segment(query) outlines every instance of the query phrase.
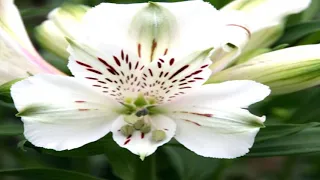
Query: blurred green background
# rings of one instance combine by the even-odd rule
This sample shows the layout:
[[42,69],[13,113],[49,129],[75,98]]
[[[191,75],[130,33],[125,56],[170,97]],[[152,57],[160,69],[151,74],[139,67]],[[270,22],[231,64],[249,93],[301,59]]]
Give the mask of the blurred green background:
[[[76,173],[83,173],[94,177],[106,179],[140,179],[153,180],[157,179],[174,180],[178,179],[187,180],[200,179],[257,180],[285,180],[306,179],[315,180],[320,179],[320,153],[309,153],[284,156],[280,153],[273,157],[269,154],[260,153],[258,147],[251,156],[258,157],[246,157],[230,160],[224,160],[204,158],[182,148],[168,145],[160,148],[155,155],[150,156],[142,163],[134,156],[112,145],[104,146],[106,154],[87,157],[74,158],[51,155],[35,148],[19,148],[18,143],[23,140],[22,136],[10,136],[22,131],[21,121],[13,115],[17,113],[12,105],[0,101],[0,122],[2,134],[0,138],[0,180],[11,180],[20,179],[24,180],[71,179],[86,179],[91,180],[91,177]],[[252,111],[257,114],[263,114],[268,117],[267,124],[300,124],[312,122],[320,122],[320,90],[317,86],[306,90],[286,95],[271,97],[265,101],[252,107]],[[46,19],[48,12],[66,2],[80,3],[92,6],[99,4],[103,0],[16,0],[27,29],[35,45],[46,59],[63,70],[67,71],[64,61],[41,48],[34,39],[34,28]],[[303,44],[311,44],[320,43],[320,0],[314,0],[313,5],[307,11],[290,17],[287,24],[287,29],[281,42],[275,44],[287,43],[291,46]],[[293,145],[287,148],[295,148],[301,142],[308,143],[310,148],[317,147],[320,151],[320,131],[318,127],[316,134],[303,131],[304,136],[292,135],[295,131],[281,131],[291,135],[283,140]],[[312,29],[312,32],[286,40],[292,33],[292,27],[301,27],[300,33]],[[215,7],[220,8],[233,0],[210,0]],[[143,1],[121,0],[108,1],[111,2],[122,3],[145,2]],[[2,171],[3,169],[32,168],[27,171]],[[43,168],[54,168],[77,172],[73,173]],[[280,132],[273,131],[271,126],[269,134],[276,135]],[[312,26],[305,26],[304,22],[313,22]],[[282,142],[281,138],[278,143],[280,148]],[[306,124],[314,127],[314,124]],[[274,146],[269,148],[278,148]]]

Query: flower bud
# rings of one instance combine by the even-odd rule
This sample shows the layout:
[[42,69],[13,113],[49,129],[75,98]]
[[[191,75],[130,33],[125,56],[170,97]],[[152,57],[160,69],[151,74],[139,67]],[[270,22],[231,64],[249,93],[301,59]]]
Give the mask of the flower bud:
[[165,139],[166,137],[166,133],[162,130],[156,130],[152,132],[152,140],[157,141],[161,141]]
[[122,126],[120,130],[123,135],[126,136],[132,135],[134,131],[134,128],[132,126],[128,125],[123,125],[125,126]]
[[39,42],[44,48],[60,57],[61,57],[67,60],[70,54],[66,51],[68,44],[65,38],[77,39],[81,34],[81,22],[82,18],[89,8],[89,7],[82,5],[65,4],[60,7],[55,9],[49,13],[48,17],[49,19],[36,28],[36,38]]
[[237,65],[213,75],[208,81],[208,83],[215,83],[230,80],[253,80],[269,86],[272,90],[272,94],[281,94],[293,92],[315,86],[320,84],[320,44],[315,45],[309,45],[293,47],[266,53],[256,57],[244,63]]

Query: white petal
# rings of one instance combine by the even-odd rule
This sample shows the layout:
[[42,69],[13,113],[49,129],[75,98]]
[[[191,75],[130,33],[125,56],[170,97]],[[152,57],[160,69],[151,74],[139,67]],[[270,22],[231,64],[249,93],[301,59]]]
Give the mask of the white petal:
[[44,73],[61,74],[61,72],[56,69],[41,58],[40,56],[32,54],[26,49],[24,48],[7,33],[7,32],[0,28],[0,48],[1,52],[0,53],[0,84],[14,79],[27,77],[31,74]]
[[146,134],[144,134],[139,131],[135,131],[131,136],[127,137],[124,136],[120,131],[121,127],[127,124],[122,117],[116,120],[112,126],[113,139],[116,141],[119,146],[126,148],[132,152],[133,153],[139,155],[142,159],[145,157],[150,155],[155,152],[158,147],[168,142],[174,136],[176,129],[176,123],[171,119],[165,116],[161,115],[156,115],[151,117],[150,121],[152,125],[152,130],[162,130],[166,133],[166,137],[164,140],[157,142],[152,140],[152,134],[151,132]]
[[209,66],[211,62],[209,58],[212,49],[208,49],[206,50],[194,52],[188,55],[183,57],[175,56],[172,54],[162,57],[152,62],[143,70],[143,74],[141,78],[142,90],[147,95],[152,97],[156,99],[158,104],[166,103],[174,99],[187,93],[194,88],[201,86],[207,79],[211,73]]
[[17,8],[15,5],[13,0],[0,0],[0,29],[3,29],[7,31],[13,37],[22,44],[24,45],[24,47],[33,53],[36,53],[28,36],[23,23],[21,17]]
[[[129,46],[131,51],[141,55],[143,61],[150,61],[150,51],[154,51],[154,58],[157,59],[157,54],[161,55],[177,51],[181,53],[189,53],[191,51],[204,49],[220,43],[216,40],[219,35],[218,27],[220,27],[222,23],[215,9],[208,3],[201,1],[185,1],[187,2],[171,3],[155,3],[159,6],[164,9],[165,18],[161,20],[171,28],[158,28],[153,26],[154,34],[148,35],[148,42],[144,41],[143,45],[139,40],[139,36],[141,30],[144,33],[150,29],[137,27],[140,24],[134,21],[134,19],[142,10],[150,5],[150,3],[134,4],[118,4],[104,3],[94,8],[87,13],[84,18],[84,28],[86,29],[87,39],[84,41],[95,44],[98,42],[106,42],[119,45],[123,47],[127,45]],[[160,21],[160,18],[154,18],[157,14],[157,12],[153,12],[146,17],[141,18],[141,26],[145,26],[148,21],[142,21],[150,16],[150,21]],[[157,24],[158,22],[153,23]]]
[[211,62],[209,58],[212,48],[201,51],[194,52],[185,56],[170,54],[162,57],[145,66],[142,61],[132,53],[118,47],[109,45],[104,45],[97,51],[83,45],[80,45],[74,42],[70,42],[71,44],[69,50],[71,54],[69,65],[70,70],[76,77],[85,79],[92,86],[120,102],[124,102],[124,98],[136,98],[141,91],[144,95],[153,97],[159,103],[170,101],[174,98],[183,94],[195,87],[202,85],[209,77],[211,73],[209,66]]
[[243,155],[249,152],[249,148],[251,148],[254,142],[254,139],[261,126],[263,128],[264,117],[260,118],[251,114],[246,110],[230,108],[208,109],[194,107],[189,108],[173,109],[172,112],[171,117],[176,120],[177,125],[177,129],[175,137],[177,140],[187,148],[202,156],[217,158],[235,158]]
[[208,107],[206,108],[215,107],[246,107],[254,103],[261,101],[271,93],[269,87],[254,81],[246,80],[237,80],[235,81],[227,81],[222,83],[216,84],[207,84],[200,87],[190,92],[186,95],[175,101],[170,103],[169,106],[197,105],[203,107]]
[[67,150],[77,148],[89,143],[97,140],[104,136],[110,131],[112,122],[118,117],[117,110],[121,105],[96,91],[82,82],[71,77],[48,75],[36,75],[13,85],[11,92],[15,105],[18,110],[24,124],[25,129],[24,134],[27,139],[36,146],[57,150]]
[[290,15],[298,13],[306,9],[310,4],[312,0],[298,0],[294,1],[290,0],[253,0],[249,1],[245,0],[236,0],[221,9],[222,12],[228,12],[238,10],[246,14],[248,18],[248,25],[252,33],[252,37],[246,46],[244,50],[246,52],[256,48],[262,48],[267,47],[274,43],[282,34],[284,29],[286,17]]
[[224,32],[220,35],[221,41],[221,47],[215,49],[214,53],[212,54],[211,59],[214,63],[210,67],[214,73],[218,72],[230,65],[231,65],[234,60],[241,54],[243,49],[251,37],[251,30],[248,26],[248,21],[249,17],[245,13],[238,11],[232,11],[230,12],[220,12],[222,17],[225,24],[221,31]]
[[231,3],[222,9],[222,11],[239,10],[244,12],[251,16],[254,22],[250,23],[250,28],[251,26],[253,33],[263,28],[268,26],[272,26],[279,23],[284,20],[284,18],[291,14],[299,13],[305,9],[311,4],[311,0],[299,0],[295,1],[289,0],[253,0],[249,2],[245,0],[236,0]]
[[141,82],[139,81],[144,65],[135,54],[130,52],[115,45],[111,46],[106,44],[99,48],[94,50],[84,45],[81,45],[70,41],[69,51],[71,55],[69,59],[70,60],[68,66],[75,77],[84,79],[92,86],[102,92],[112,97],[112,98],[122,102],[125,97],[136,96],[139,90]]

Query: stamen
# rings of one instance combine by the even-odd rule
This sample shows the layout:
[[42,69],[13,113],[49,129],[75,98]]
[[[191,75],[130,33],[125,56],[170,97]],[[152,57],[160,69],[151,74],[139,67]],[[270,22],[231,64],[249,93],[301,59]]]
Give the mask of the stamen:
[[135,122],[133,126],[136,130],[140,130],[145,124],[144,120],[139,120]]
[[155,141],[159,142],[160,141],[164,140],[166,137],[166,133],[162,130],[156,130],[152,132],[152,140]]
[[149,114],[149,111],[145,108],[143,109],[142,109],[138,111],[137,111],[135,115],[138,117],[145,116]]
[[129,136],[133,134],[134,130],[135,129],[131,126],[129,125],[125,125],[123,126],[122,126],[120,130],[123,135],[125,136]]

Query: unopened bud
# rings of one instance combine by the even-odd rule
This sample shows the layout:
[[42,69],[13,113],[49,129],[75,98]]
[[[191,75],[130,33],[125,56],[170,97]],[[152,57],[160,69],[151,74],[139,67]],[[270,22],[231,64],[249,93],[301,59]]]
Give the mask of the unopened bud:
[[133,125],[136,130],[140,130],[144,125],[145,124],[144,120],[139,120],[135,122],[134,125]]
[[134,128],[132,126],[128,125],[123,125],[125,126],[122,126],[120,130],[123,135],[126,136],[132,135],[134,131]]
[[166,137],[166,135],[164,131],[160,130],[156,130],[152,132],[152,140],[157,141],[161,141],[165,139]]
[[150,125],[145,123],[141,129],[139,130],[143,133],[149,133],[151,130],[151,126]]

